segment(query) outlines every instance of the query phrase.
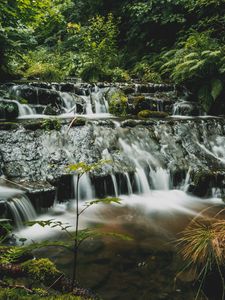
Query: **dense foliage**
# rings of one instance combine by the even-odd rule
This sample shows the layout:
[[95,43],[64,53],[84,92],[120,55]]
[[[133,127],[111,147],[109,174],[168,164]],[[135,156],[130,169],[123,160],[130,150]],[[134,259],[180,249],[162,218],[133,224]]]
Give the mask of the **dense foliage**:
[[82,77],[86,81],[106,80],[111,81],[129,81],[131,77],[143,81],[159,82],[164,81],[171,81],[188,87],[192,94],[192,100],[199,100],[204,111],[212,113],[218,113],[224,93],[225,48],[224,44],[225,16],[224,0],[134,0],[130,1],[126,0],[111,1],[101,0],[65,0],[44,0],[40,1],[22,0],[13,1],[3,0],[0,4],[0,72],[1,80],[6,80],[10,77],[36,78],[48,81],[58,81],[68,76]]

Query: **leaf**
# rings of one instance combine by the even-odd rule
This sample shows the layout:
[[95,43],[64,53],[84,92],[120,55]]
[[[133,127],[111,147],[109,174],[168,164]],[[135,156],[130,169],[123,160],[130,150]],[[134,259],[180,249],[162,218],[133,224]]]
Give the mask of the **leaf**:
[[77,173],[81,175],[85,174],[100,168],[101,167],[105,164],[108,164],[112,162],[109,160],[101,160],[96,163],[90,164],[86,164],[85,162],[75,163],[77,164],[72,164],[66,167],[66,168],[69,172],[73,172]]
[[211,94],[214,100],[216,100],[221,93],[223,89],[223,85],[221,80],[219,79],[212,79],[211,81],[211,85],[212,89],[211,90]]
[[114,203],[119,204],[121,203],[121,199],[119,198],[113,197],[111,198],[109,197],[107,198],[94,200],[89,202],[87,202],[87,206],[91,206],[92,205],[101,203],[106,204],[110,204]]

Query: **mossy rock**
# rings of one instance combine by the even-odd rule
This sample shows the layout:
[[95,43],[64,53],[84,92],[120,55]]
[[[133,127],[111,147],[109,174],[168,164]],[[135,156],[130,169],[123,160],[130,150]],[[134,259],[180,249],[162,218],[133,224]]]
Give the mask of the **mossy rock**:
[[143,119],[154,118],[164,118],[168,116],[168,113],[164,112],[154,111],[147,110],[143,110],[138,113],[138,117]]
[[109,104],[109,112],[114,115],[119,116],[125,116],[127,115],[128,103],[128,98],[123,91],[119,90],[114,90],[107,95],[107,97]]
[[17,103],[9,100],[0,100],[0,119],[8,120],[12,120],[17,118],[19,115],[19,109]]
[[72,125],[72,127],[80,126],[84,126],[86,124],[86,120],[83,118],[76,118]]
[[21,266],[24,272],[25,272],[34,279],[40,282],[45,282],[43,283],[50,282],[54,282],[54,279],[60,276],[61,273],[56,268],[55,264],[48,259],[46,258],[40,258],[42,259],[30,260],[29,260],[21,264]]

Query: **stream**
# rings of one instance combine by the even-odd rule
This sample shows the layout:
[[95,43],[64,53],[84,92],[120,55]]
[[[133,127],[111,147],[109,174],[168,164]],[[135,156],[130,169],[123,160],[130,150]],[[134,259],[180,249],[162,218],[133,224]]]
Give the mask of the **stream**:
[[[107,205],[101,204],[91,206],[80,218],[80,229],[97,227],[106,232],[119,232],[130,236],[132,240],[126,241],[110,237],[91,239],[84,242],[79,253],[78,279],[81,286],[92,289],[104,299],[114,300],[159,299],[173,300],[194,299],[198,288],[192,284],[193,276],[185,273],[183,277],[176,277],[183,265],[178,255],[176,240],[192,219],[208,208],[209,214],[213,215],[224,207],[225,157],[225,122],[223,118],[202,115],[194,103],[188,103],[184,95],[180,96],[173,87],[160,85],[126,85],[50,84],[41,84],[14,84],[2,87],[5,93],[5,101],[12,101],[18,105],[19,114],[14,126],[1,122],[0,137],[0,217],[13,219],[16,237],[25,238],[29,241],[58,240],[66,240],[65,234],[57,228],[24,227],[24,221],[53,219],[67,224],[74,230],[75,216],[76,175],[67,173],[66,166],[80,162],[91,164],[102,159],[111,161],[100,168],[82,176],[79,186],[79,204],[81,210],[86,201],[106,197],[118,197],[122,200],[120,204]],[[116,117],[110,114],[107,94],[113,89],[120,89],[127,92],[131,107],[133,97],[144,96],[156,111],[169,111],[171,115],[164,119],[155,119],[141,120],[134,117]],[[38,251],[37,256],[47,256],[54,260],[59,268],[69,276],[71,272],[71,254],[55,248]],[[48,132],[39,126],[40,120],[51,118],[46,112],[48,105],[54,102],[58,110],[57,117],[63,123],[60,131],[52,130]],[[82,124],[72,126],[69,130],[69,123],[75,116],[83,119]],[[27,104],[20,104],[19,98],[27,99]],[[218,300],[216,293],[209,300]]]

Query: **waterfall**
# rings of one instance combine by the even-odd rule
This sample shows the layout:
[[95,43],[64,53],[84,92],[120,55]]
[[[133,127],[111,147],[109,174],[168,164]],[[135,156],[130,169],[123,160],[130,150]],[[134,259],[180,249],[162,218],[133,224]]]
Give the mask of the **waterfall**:
[[29,199],[24,195],[20,196],[22,197],[14,197],[7,201],[7,204],[12,215],[17,229],[19,229],[23,227],[23,222],[25,222],[31,220],[35,220],[37,216],[36,215],[35,211]]
[[[87,200],[91,200],[95,198],[95,194],[92,186],[90,178],[88,174],[83,174],[79,180],[79,200],[82,201]],[[77,179],[78,179],[77,175],[74,175],[73,178],[74,193],[75,197],[77,193]]]
[[0,198],[4,200],[7,210],[7,216],[9,219],[12,217],[14,222],[17,229],[19,229],[23,227],[23,223],[30,220],[35,220],[36,218],[36,214],[34,209],[29,199],[21,190],[5,187],[0,186]]

